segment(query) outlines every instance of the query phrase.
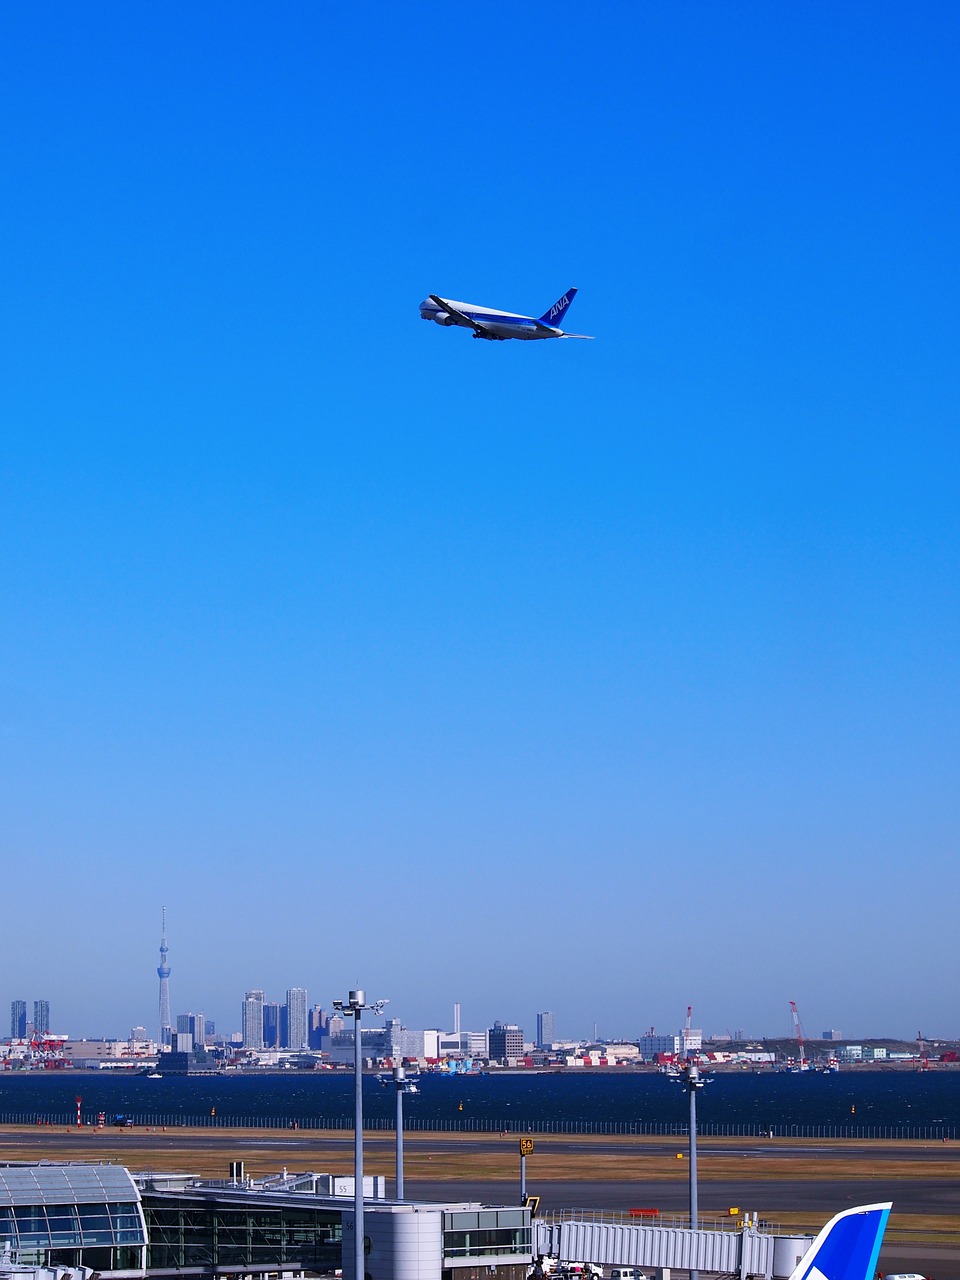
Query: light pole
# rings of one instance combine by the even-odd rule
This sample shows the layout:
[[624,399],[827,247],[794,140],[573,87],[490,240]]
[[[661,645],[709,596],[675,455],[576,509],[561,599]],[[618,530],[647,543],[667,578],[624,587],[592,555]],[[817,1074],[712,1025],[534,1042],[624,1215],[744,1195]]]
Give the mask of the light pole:
[[418,1092],[418,1086],[414,1081],[407,1079],[405,1069],[401,1064],[393,1068],[393,1081],[396,1091],[396,1199],[401,1201],[404,1197],[403,1146],[403,1097],[405,1093],[414,1094]]
[[364,1252],[363,1193],[363,1145],[361,1014],[366,1007],[378,1015],[388,1001],[383,999],[367,1005],[365,991],[358,989],[349,992],[347,1002],[333,1000],[333,1007],[341,1016],[354,1018],[355,1135],[354,1154],[354,1171],[355,1247],[354,1252],[355,1280],[365,1280]]
[[[701,1077],[698,1067],[692,1062],[686,1062],[684,1069],[684,1083],[689,1095],[690,1116],[689,1123],[689,1180],[690,1224],[692,1232],[698,1230],[697,1150],[697,1133],[696,1100],[697,1091],[703,1087],[705,1082]],[[690,1280],[699,1280],[699,1271],[690,1269]]]

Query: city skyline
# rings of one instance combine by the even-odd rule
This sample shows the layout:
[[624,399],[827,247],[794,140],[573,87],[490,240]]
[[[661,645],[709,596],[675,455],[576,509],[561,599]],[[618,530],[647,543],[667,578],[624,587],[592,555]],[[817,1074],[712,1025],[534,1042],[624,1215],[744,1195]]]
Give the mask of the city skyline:
[[[310,1002],[306,987],[287,988],[285,1004],[267,998],[263,989],[248,989],[241,1001],[237,1028],[228,1017],[222,1024],[204,1011],[175,1013],[172,1026],[175,1034],[188,1033],[197,1045],[219,1024],[218,1040],[225,1042],[235,1039],[248,1049],[282,1048],[292,1050],[318,1048],[313,1020],[325,1012],[324,1002]],[[612,1042],[661,1041],[676,1037],[683,1050],[700,1047],[701,1038],[713,1041],[794,1040],[798,1034],[792,1004],[790,1029],[715,1029],[708,1031],[690,1028],[691,1007],[687,1007],[685,1023],[655,1025],[641,1019],[643,1026],[611,1031],[594,1022],[592,1028],[562,1024],[558,1032],[556,1012],[538,1011],[527,1021],[511,1022],[501,1017],[481,1018],[472,1026],[464,1027],[463,1035],[486,1034],[494,1027],[523,1033],[526,1042],[538,1047],[547,1043],[585,1043],[595,1039]],[[34,1002],[34,1023],[26,1022],[26,1002],[16,998],[10,1002],[11,1038],[17,1038],[13,1026],[23,1026],[25,1030],[52,1031],[54,1035],[66,1034],[70,1039],[127,1039],[127,1033],[121,1030],[95,1036],[50,1024],[50,1003],[46,1000]],[[801,1030],[804,1041],[821,1042],[890,1039],[914,1044],[922,1037],[877,1026],[846,1034],[833,1027],[815,1034]],[[371,1035],[390,1022],[411,1030],[431,1030],[454,1036],[459,1034],[462,1018],[461,1001],[455,1001],[446,1020],[439,1018],[418,1023],[388,1013],[369,1028]],[[924,1040],[956,1040],[960,1037],[945,1031],[922,1036]],[[146,1028],[134,1022],[130,1036],[147,1039]],[[326,1001],[326,1017],[333,1017],[336,1032],[343,1030],[335,1015],[329,1013],[330,999]],[[289,1012],[292,1005],[295,1011],[292,1021]],[[525,1025],[536,1030],[524,1033]]]
[[[114,1033],[202,1008],[221,1028],[237,1028],[244,991],[344,996],[359,984],[413,1026],[440,1020],[461,1000],[465,1027],[556,1011],[557,1028],[627,1034],[680,1025],[687,1004],[706,1028],[790,1032],[790,1000],[808,1025],[947,1036],[957,1031],[960,763],[957,280],[956,6],[577,6],[502,12],[430,1],[369,16],[351,6],[233,7],[51,3],[51,10],[7,5],[0,21],[8,66],[0,92],[11,138],[0,224],[9,253],[0,311],[5,364],[0,503],[4,606],[0,642],[1,847],[9,896],[4,973],[11,999],[42,991],[61,1030]],[[577,342],[483,342],[421,320],[417,304],[432,293],[537,315],[575,284]],[[424,67],[451,65],[454,74],[504,105],[524,86],[549,109],[479,111],[473,97],[430,92]],[[159,1009],[158,969],[169,967],[169,1015]]]

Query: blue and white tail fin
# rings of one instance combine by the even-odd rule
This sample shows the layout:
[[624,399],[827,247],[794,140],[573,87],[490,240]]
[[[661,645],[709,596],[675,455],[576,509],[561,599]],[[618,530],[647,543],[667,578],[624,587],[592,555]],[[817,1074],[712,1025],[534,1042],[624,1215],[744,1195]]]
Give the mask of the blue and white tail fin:
[[541,324],[556,328],[561,326],[567,311],[573,299],[578,291],[577,288],[571,288],[537,321]]
[[874,1280],[882,1240],[892,1205],[888,1202],[844,1210],[825,1225],[791,1275],[790,1280]]

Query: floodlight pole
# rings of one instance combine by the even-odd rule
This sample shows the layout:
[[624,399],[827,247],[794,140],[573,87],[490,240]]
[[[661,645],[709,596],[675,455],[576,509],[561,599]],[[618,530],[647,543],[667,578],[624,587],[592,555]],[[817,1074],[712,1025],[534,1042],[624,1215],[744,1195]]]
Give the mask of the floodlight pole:
[[393,1077],[396,1093],[396,1189],[395,1194],[397,1200],[403,1200],[404,1193],[403,1144],[404,1140],[403,1117],[403,1096],[405,1092],[414,1091],[416,1087],[407,1081],[405,1068],[401,1065],[393,1067]]
[[361,1033],[361,1014],[363,1009],[368,1008],[378,1015],[387,1001],[382,1000],[367,1004],[365,993],[362,989],[350,991],[346,1002],[333,1000],[333,1008],[343,1016],[350,1016],[354,1018],[355,1141],[354,1146],[354,1221],[355,1231],[354,1252],[355,1280],[365,1280],[363,1168],[362,1056]]
[[[697,1066],[689,1061],[685,1067],[685,1082],[689,1095],[690,1112],[689,1129],[689,1182],[690,1226],[692,1231],[698,1231],[697,1147],[696,1093],[705,1085]],[[699,1271],[690,1269],[690,1280],[699,1280]]]

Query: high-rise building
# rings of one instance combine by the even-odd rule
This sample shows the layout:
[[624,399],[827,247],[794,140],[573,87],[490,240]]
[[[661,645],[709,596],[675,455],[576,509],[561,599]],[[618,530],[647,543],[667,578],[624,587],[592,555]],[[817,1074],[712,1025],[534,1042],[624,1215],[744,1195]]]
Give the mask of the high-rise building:
[[321,1047],[323,1038],[327,1033],[328,1018],[321,1006],[316,1005],[309,1011],[308,1022],[308,1032],[309,1048],[319,1050]]
[[206,1033],[206,1024],[204,1014],[190,1013],[177,1015],[176,1024],[176,1030],[178,1034],[190,1034],[193,1046],[202,1048],[205,1043]]
[[308,1049],[309,1043],[307,1009],[307,990],[300,988],[287,989],[286,996],[287,1022],[285,1047],[295,1050]]
[[169,991],[169,978],[171,970],[167,961],[168,949],[166,941],[165,916],[165,907],[162,907],[162,930],[160,948],[160,963],[157,968],[157,973],[159,980],[159,1035],[158,1042],[161,1047],[170,1045],[172,1032]]
[[25,1000],[13,1000],[11,1004],[11,1027],[10,1034],[12,1039],[25,1039],[27,1031],[27,1005]]
[[50,1009],[49,1002],[45,1000],[35,1000],[33,1004],[33,1023],[35,1034],[39,1037],[46,1036],[50,1030]]
[[263,1003],[263,1047],[269,1049],[278,1049],[281,1045],[281,1007],[279,1003],[271,1001]]
[[537,1013],[537,1046],[542,1049],[551,1047],[556,1040],[555,1023],[555,1015],[551,1012],[546,1011]]
[[523,1031],[515,1024],[503,1024],[496,1020],[493,1027],[488,1031],[488,1053],[491,1060],[498,1061],[504,1061],[511,1058],[515,1059],[523,1056]]
[[262,1049],[264,1045],[264,994],[262,990],[252,990],[246,992],[242,1008],[242,1027],[243,1047],[251,1049]]

